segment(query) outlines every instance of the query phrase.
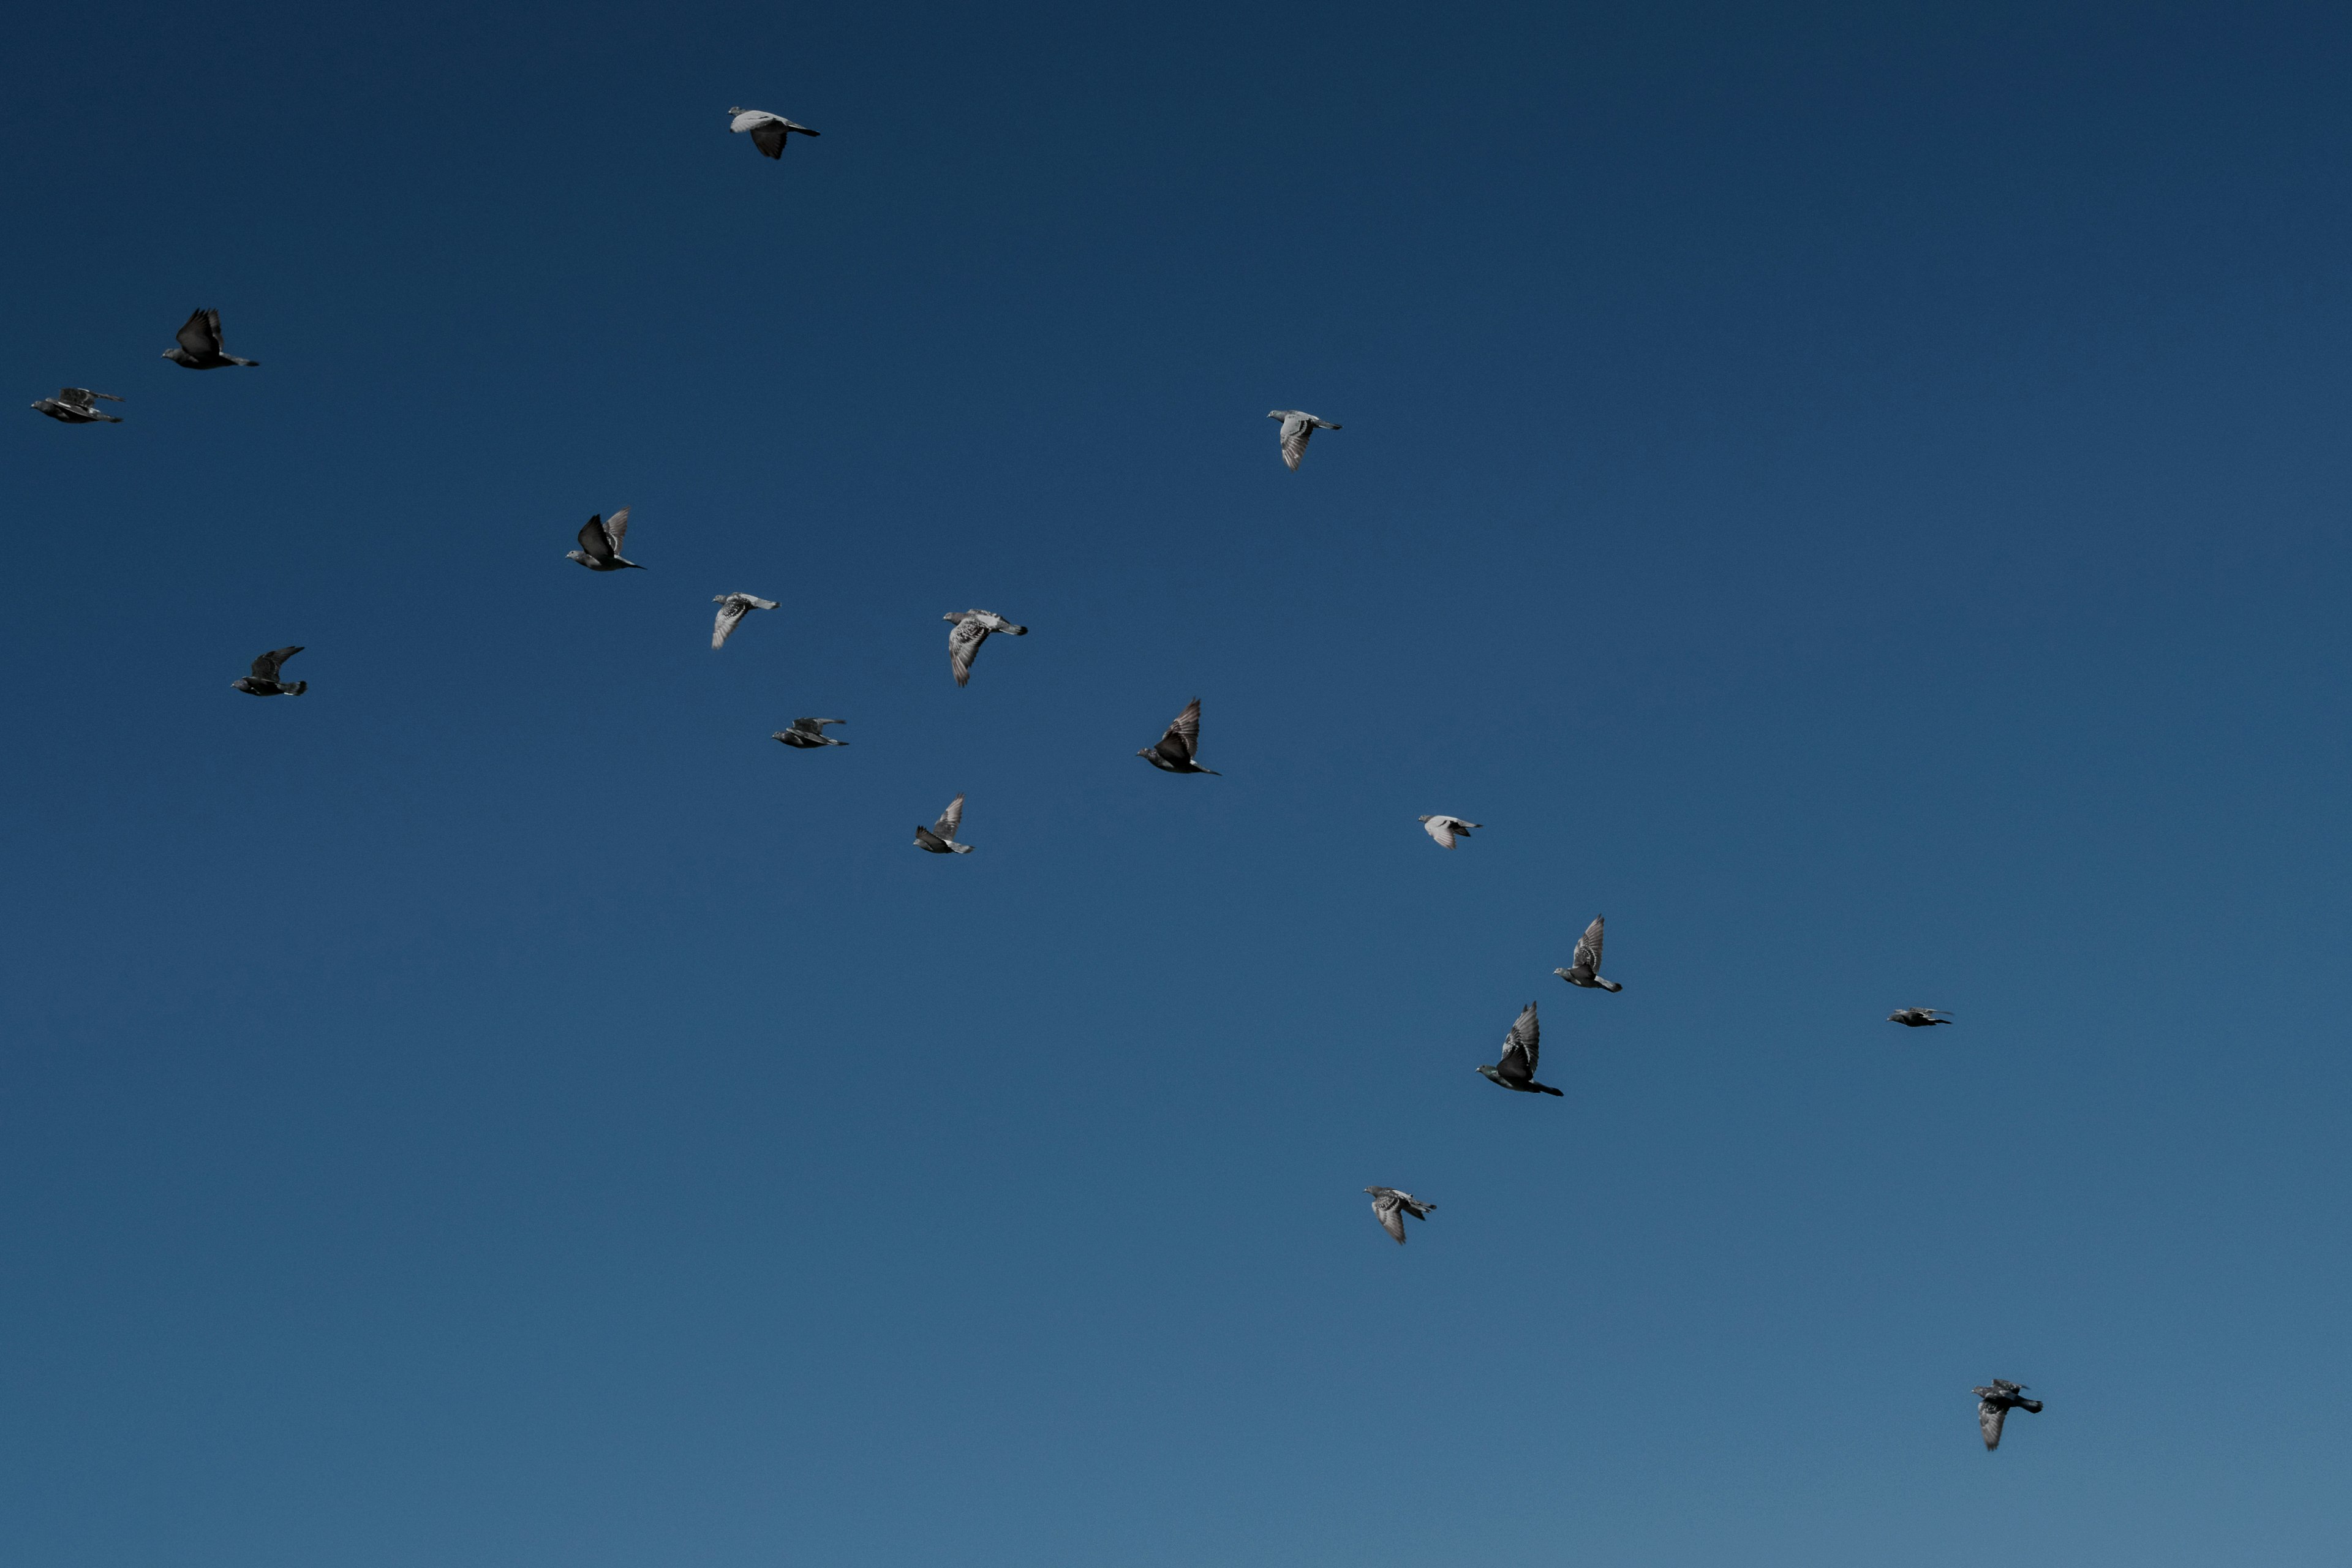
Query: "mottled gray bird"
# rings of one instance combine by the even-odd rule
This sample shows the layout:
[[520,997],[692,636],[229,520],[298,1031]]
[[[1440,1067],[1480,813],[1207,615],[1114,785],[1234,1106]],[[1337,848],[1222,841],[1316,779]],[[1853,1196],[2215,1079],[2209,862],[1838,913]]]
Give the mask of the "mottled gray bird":
[[567,558],[593,571],[603,572],[646,568],[621,556],[629,521],[629,509],[623,508],[607,519],[593,514],[578,533],[579,548],[566,553]]
[[2021,1408],[2030,1414],[2039,1414],[2043,1408],[2042,1401],[2023,1397],[2025,1386],[1997,1378],[1988,1386],[1976,1387],[1972,1392],[1979,1397],[1979,1426],[1987,1451],[1996,1449],[2000,1443],[2007,1412],[2013,1408]]
[[1429,815],[1419,817],[1428,835],[1442,847],[1450,850],[1454,848],[1458,838],[1466,838],[1474,829],[1484,826],[1446,815]]
[[845,722],[840,719],[803,717],[795,719],[788,729],[774,732],[772,738],[790,747],[800,749],[811,749],[848,744],[845,740],[830,737],[823,733],[825,726]]
[[1899,1009],[1887,1016],[1888,1019],[1908,1027],[1918,1027],[1954,1023],[1953,1019],[1937,1008],[1908,1007]]
[[1417,1219],[1425,1219],[1435,1205],[1415,1199],[1411,1194],[1381,1186],[1370,1186],[1362,1190],[1372,1196],[1372,1209],[1381,1226],[1400,1246],[1406,1242],[1406,1234],[1402,1216],[1408,1212]]
[[286,660],[304,650],[299,645],[263,653],[254,659],[249,675],[232,683],[233,689],[260,697],[299,696],[307,691],[307,680],[286,685],[278,679],[280,668]]
[[1198,766],[1192,760],[1197,750],[1200,723],[1201,700],[1195,697],[1171,723],[1163,736],[1154,746],[1139,750],[1137,755],[1144,757],[1159,769],[1171,773],[1216,774],[1216,771]]
[[720,606],[716,616],[711,645],[714,650],[722,647],[739,623],[751,609],[772,610],[778,607],[777,603],[742,593],[714,595],[714,601]]
[[1599,989],[1612,993],[1622,991],[1622,985],[1601,976],[1598,972],[1601,960],[1604,931],[1603,917],[1597,915],[1579,938],[1570,966],[1555,969],[1554,973],[1569,984],[1581,987]]
[[942,618],[954,624],[948,640],[951,671],[959,687],[968,684],[971,668],[979,649],[992,632],[1015,637],[1026,636],[1027,627],[1013,624],[992,611],[974,608],[961,612],[947,612]]
[[1294,472],[1297,470],[1314,429],[1339,430],[1341,426],[1299,410],[1274,410],[1266,417],[1283,420],[1279,434],[1281,455],[1287,468]]
[[61,422],[78,424],[100,422],[124,422],[119,417],[96,409],[94,400],[102,399],[120,403],[124,400],[114,395],[97,393],[86,388],[65,387],[53,398],[42,398],[28,406]]
[[750,133],[756,149],[771,159],[781,159],[789,135],[794,132],[815,138],[820,132],[768,111],[730,107],[728,111],[733,118],[730,129],[735,133]]
[[947,806],[931,828],[925,828],[919,824],[915,830],[914,846],[919,848],[937,854],[964,854],[971,852],[973,847],[955,841],[961,823],[965,795],[959,794]]
[[1476,1070],[1497,1085],[1517,1091],[1561,1096],[1563,1091],[1535,1080],[1540,1046],[1537,1004],[1531,1000],[1508,1031],[1498,1064],[1479,1066]]
[[227,354],[224,352],[220,313],[215,309],[197,309],[175,335],[179,346],[161,355],[188,368],[201,370],[231,366],[257,367],[259,362]]

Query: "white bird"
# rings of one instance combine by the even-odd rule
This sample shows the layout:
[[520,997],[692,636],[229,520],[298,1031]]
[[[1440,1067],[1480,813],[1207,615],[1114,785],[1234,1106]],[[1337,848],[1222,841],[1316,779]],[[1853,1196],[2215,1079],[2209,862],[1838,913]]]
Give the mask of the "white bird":
[[1417,1219],[1425,1219],[1434,1207],[1433,1204],[1415,1199],[1412,1194],[1381,1186],[1370,1186],[1362,1190],[1373,1196],[1372,1209],[1382,1228],[1401,1246],[1406,1242],[1405,1228],[1402,1223],[1402,1215],[1409,1212]]
[[955,841],[960,826],[965,796],[960,793],[946,807],[931,828],[926,828],[919,824],[915,831],[914,846],[918,847],[937,854],[968,854],[973,847]]
[[819,136],[820,132],[768,111],[730,107],[728,112],[733,117],[730,130],[737,133],[749,133],[758,150],[770,159],[781,159],[788,135],[795,132],[813,137]]
[[1450,850],[1455,847],[1457,837],[1468,837],[1472,829],[1484,826],[1443,814],[1419,817],[1428,834],[1441,847]]
[[82,424],[97,422],[123,422],[120,417],[97,410],[93,399],[103,399],[119,403],[124,400],[113,395],[94,392],[87,388],[67,387],[61,389],[56,397],[37,400],[28,406],[61,422]]
[[982,645],[992,632],[1016,637],[1025,636],[1028,628],[1012,623],[993,612],[976,608],[961,612],[947,612],[942,618],[954,623],[948,642],[951,671],[960,687],[968,684],[971,668]]
[[716,616],[711,643],[713,650],[722,647],[741,618],[751,609],[771,610],[778,607],[777,603],[742,593],[714,595],[714,602],[720,605]]
[[1266,416],[1282,420],[1279,436],[1282,458],[1289,469],[1295,472],[1298,468],[1312,434],[1315,429],[1339,430],[1341,426],[1300,410],[1273,410]]

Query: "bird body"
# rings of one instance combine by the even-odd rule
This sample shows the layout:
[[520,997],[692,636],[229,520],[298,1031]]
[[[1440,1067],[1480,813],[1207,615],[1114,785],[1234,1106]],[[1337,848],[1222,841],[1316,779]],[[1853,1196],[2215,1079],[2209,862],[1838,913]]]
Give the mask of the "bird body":
[[1979,1427],[1988,1452],[1998,1448],[2008,1411],[2013,1408],[2022,1408],[2030,1414],[2038,1414],[2044,1408],[2042,1401],[2024,1397],[2024,1386],[1997,1378],[1988,1386],[1978,1387],[1971,1391],[1979,1397]]
[[955,841],[960,827],[964,798],[960,793],[947,806],[931,828],[925,828],[919,824],[915,830],[914,847],[937,854],[969,854],[973,847]]
[[608,519],[593,514],[578,534],[579,548],[568,552],[566,557],[592,571],[604,572],[646,568],[620,555],[629,521],[629,509],[620,509]]
[[768,111],[731,107],[728,111],[732,118],[730,132],[750,134],[756,148],[771,160],[781,158],[789,134],[797,133],[815,138],[820,132]]
[[1013,624],[992,611],[974,608],[961,612],[947,612],[942,618],[953,624],[948,641],[951,672],[959,687],[968,684],[971,668],[979,649],[992,632],[1015,637],[1026,636],[1028,627]]
[[1908,1027],[1920,1027],[1954,1023],[1953,1019],[1943,1015],[1943,1010],[1937,1008],[1907,1007],[1898,1009],[1887,1016],[1888,1019]]
[[1555,969],[1554,973],[1569,984],[1584,988],[1601,989],[1612,993],[1622,991],[1622,985],[1601,976],[1598,972],[1601,960],[1604,931],[1604,918],[1597,914],[1579,939],[1570,967]]
[[788,729],[772,733],[772,738],[795,749],[813,749],[847,744],[846,741],[824,735],[824,726],[846,722],[840,719],[797,717]]
[[1281,456],[1287,468],[1294,472],[1298,468],[1312,434],[1316,429],[1339,430],[1341,426],[1300,410],[1275,410],[1268,413],[1267,417],[1282,420],[1279,435]]
[[100,411],[95,406],[94,399],[103,399],[119,403],[124,400],[113,395],[94,392],[87,388],[65,387],[55,397],[37,400],[28,406],[59,422],[73,424],[102,422],[123,423],[121,417]]
[[1216,771],[1199,766],[1193,760],[1197,750],[1201,704],[1195,697],[1171,724],[1161,739],[1154,746],[1139,750],[1137,753],[1162,771],[1179,773],[1202,773],[1216,774]]
[[259,363],[224,353],[220,314],[216,309],[195,310],[176,334],[178,346],[160,355],[190,369],[203,370],[230,366],[257,367]]
[[1537,1004],[1530,1001],[1507,1033],[1498,1064],[1478,1066],[1476,1070],[1498,1086],[1516,1091],[1561,1096],[1563,1091],[1535,1080],[1539,1051],[1539,1030]]
[[1425,1219],[1434,1207],[1434,1204],[1417,1200],[1411,1194],[1381,1186],[1369,1186],[1362,1191],[1372,1195],[1372,1210],[1382,1228],[1401,1246],[1406,1242],[1406,1235],[1402,1217],[1408,1213],[1417,1219]]
[[247,694],[262,697],[299,696],[307,691],[307,679],[288,685],[278,679],[280,668],[286,660],[304,650],[298,645],[261,654],[254,659],[249,675],[232,683],[232,688]]
[[1450,850],[1455,847],[1457,838],[1466,838],[1474,829],[1484,826],[1446,815],[1431,815],[1419,817],[1429,837],[1442,847]]
[[722,647],[739,623],[751,609],[772,610],[778,607],[777,603],[742,593],[714,595],[714,602],[721,606],[717,613],[711,642],[713,650]]

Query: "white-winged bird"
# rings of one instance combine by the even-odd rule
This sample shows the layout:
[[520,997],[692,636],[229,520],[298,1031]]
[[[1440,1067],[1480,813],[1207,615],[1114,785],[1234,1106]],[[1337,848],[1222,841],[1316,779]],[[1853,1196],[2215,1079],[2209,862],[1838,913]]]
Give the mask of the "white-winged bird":
[[1266,417],[1282,420],[1279,440],[1282,458],[1288,468],[1295,472],[1298,468],[1312,434],[1316,429],[1339,430],[1341,426],[1299,410],[1274,410]]
[[1016,637],[1026,636],[1028,627],[1013,624],[992,611],[974,608],[962,612],[947,612],[942,618],[954,624],[948,640],[951,671],[959,687],[968,684],[971,668],[979,649],[992,632]]
[[932,827],[927,829],[919,824],[915,830],[914,847],[937,854],[964,854],[971,852],[973,847],[956,841],[965,797],[960,793],[943,811]]
[[229,366],[258,367],[258,362],[225,353],[219,311],[214,309],[196,309],[176,334],[178,346],[160,355],[187,368],[202,370]]
[[1372,1209],[1382,1228],[1401,1246],[1407,1240],[1402,1216],[1408,1212],[1417,1219],[1425,1219],[1435,1205],[1415,1199],[1411,1194],[1381,1186],[1370,1186],[1362,1190],[1372,1196]]
[[1539,1051],[1539,1029],[1536,1002],[1528,1003],[1508,1032],[1498,1064],[1479,1066],[1476,1070],[1497,1085],[1515,1091],[1561,1096],[1563,1091],[1535,1080]]
[[1163,736],[1154,746],[1139,750],[1136,754],[1145,758],[1160,770],[1179,773],[1202,773],[1216,774],[1216,771],[1199,766],[1193,760],[1198,745],[1201,703],[1195,697],[1171,723]]
[[286,685],[278,679],[280,668],[286,660],[304,650],[299,645],[263,653],[254,659],[249,675],[232,683],[233,689],[261,697],[299,696],[307,692],[307,680]]
[[593,514],[578,534],[579,548],[568,552],[566,558],[593,571],[603,572],[645,568],[621,555],[629,521],[629,509],[620,509],[608,519]]
[[2021,1407],[2030,1414],[2039,1414],[2043,1407],[2042,1401],[2024,1397],[2024,1386],[1997,1378],[1988,1386],[1976,1387],[1972,1392],[1979,1397],[1979,1426],[1986,1450],[1990,1451],[1999,1447],[2007,1411]]
[[1597,914],[1579,939],[1569,967],[1555,969],[1554,973],[1569,984],[1585,988],[1600,989],[1612,993],[1622,991],[1622,985],[1601,976],[1598,972],[1601,960],[1605,921]]
[[772,610],[778,607],[777,603],[742,593],[714,595],[714,602],[720,605],[715,619],[711,646],[714,650],[722,647],[740,622],[751,609]]
[[730,107],[728,111],[733,118],[730,129],[734,132],[750,134],[756,148],[770,159],[781,159],[789,134],[797,133],[815,138],[820,132],[768,111]]
[[1457,838],[1466,838],[1474,829],[1484,826],[1443,814],[1423,816],[1419,818],[1429,837],[1442,847],[1450,850],[1455,847]]

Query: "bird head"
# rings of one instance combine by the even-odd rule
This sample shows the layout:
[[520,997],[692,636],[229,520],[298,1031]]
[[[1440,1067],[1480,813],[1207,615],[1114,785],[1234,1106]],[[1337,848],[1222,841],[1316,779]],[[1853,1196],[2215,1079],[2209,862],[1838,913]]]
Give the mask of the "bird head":
[[1276,410],[1267,412],[1266,417],[1278,419],[1286,417],[1285,411]]
[[1571,978],[1571,971],[1565,967],[1556,967],[1553,972],[1556,975],[1564,979]]
[[1133,754],[1148,758],[1153,756],[1155,753],[1152,748],[1140,748]]

